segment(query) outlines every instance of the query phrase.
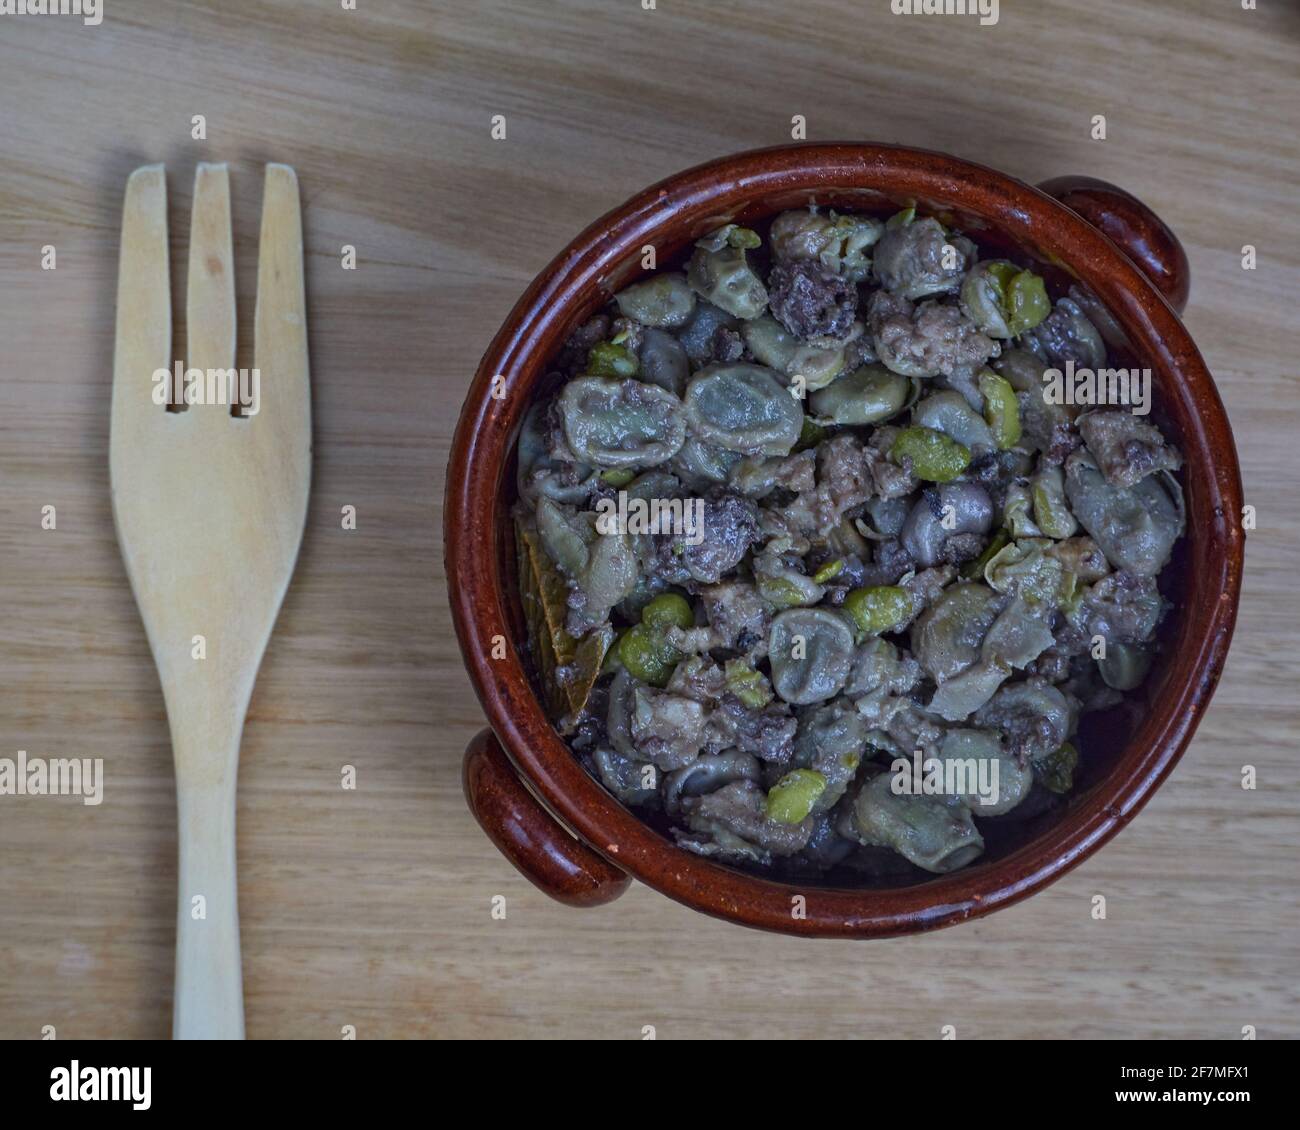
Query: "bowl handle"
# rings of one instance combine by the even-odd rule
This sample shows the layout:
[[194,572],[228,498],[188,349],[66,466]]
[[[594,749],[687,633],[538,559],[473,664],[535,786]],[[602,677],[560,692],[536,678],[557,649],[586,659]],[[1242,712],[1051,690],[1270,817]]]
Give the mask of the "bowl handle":
[[569,833],[528,790],[493,732],[486,728],[472,739],[466,751],[463,770],[464,791],[472,813],[495,846],[531,882],[554,899],[572,906],[591,907],[615,900],[630,886],[630,877]]
[[1103,180],[1077,175],[1057,177],[1040,183],[1037,188],[1069,208],[1101,231],[1142,270],[1174,309],[1180,315],[1187,303],[1190,286],[1189,262],[1181,243],[1166,223],[1147,206],[1130,193]]

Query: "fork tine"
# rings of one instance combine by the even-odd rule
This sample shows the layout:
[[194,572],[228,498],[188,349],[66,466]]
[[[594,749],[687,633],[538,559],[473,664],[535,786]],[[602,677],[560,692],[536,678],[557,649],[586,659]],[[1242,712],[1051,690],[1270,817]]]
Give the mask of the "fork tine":
[[123,209],[116,320],[111,431],[113,443],[128,451],[149,431],[167,425],[165,409],[153,400],[155,371],[169,368],[172,337],[165,166],[161,164],[139,168],[128,178]]
[[258,408],[286,428],[302,414],[310,415],[309,365],[303,259],[303,242],[298,183],[293,168],[280,164],[266,165],[255,320],[255,366],[260,372],[260,402]]
[[[196,169],[191,228],[187,289],[188,366],[206,374],[211,370],[233,370],[236,347],[236,314],[228,169],[226,165],[199,163]],[[228,422],[229,407],[205,403],[197,409],[198,419],[209,426]]]

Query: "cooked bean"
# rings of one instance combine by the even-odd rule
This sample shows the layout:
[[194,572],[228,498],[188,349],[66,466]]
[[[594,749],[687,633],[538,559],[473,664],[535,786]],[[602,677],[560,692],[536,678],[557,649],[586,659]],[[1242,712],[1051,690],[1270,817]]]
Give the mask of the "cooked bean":
[[825,344],[800,340],[770,316],[764,315],[743,324],[740,331],[746,346],[757,361],[788,377],[802,379],[804,390],[810,392],[826,387],[845,370],[847,345],[862,336],[863,328],[861,322],[853,322],[843,341]]
[[892,631],[909,619],[912,611],[912,602],[907,590],[897,586],[881,585],[854,589],[846,596],[843,607],[863,633],[874,634]]
[[912,629],[912,649],[918,660],[930,675],[941,683],[962,671],[978,659],[983,638],[996,619],[1000,608],[998,596],[993,590],[980,583],[962,583],[945,590],[943,596],[920,617]]
[[640,365],[640,380],[663,388],[677,396],[681,395],[689,378],[690,367],[689,358],[684,347],[679,340],[662,329],[648,328],[643,333],[638,357]]
[[653,466],[669,459],[680,449],[686,438],[686,422],[679,399],[661,388],[633,380],[609,380],[597,377],[582,377],[569,382],[560,397],[565,439],[578,458],[596,467]]
[[983,839],[972,821],[970,809],[963,803],[925,795],[900,795],[891,790],[891,774],[880,774],[873,778],[860,790],[853,806],[853,824],[865,842],[892,848],[918,867],[934,873],[947,873],[967,865],[983,853]]
[[994,434],[989,424],[976,412],[959,392],[949,390],[934,393],[918,402],[912,410],[912,421],[914,425],[940,432],[968,449],[972,455],[979,455],[992,449],[995,443]]
[[840,377],[810,397],[809,406],[816,415],[833,420],[836,424],[859,426],[876,423],[893,417],[904,407],[911,389],[911,381],[879,365],[868,365]]
[[615,300],[622,314],[646,326],[666,328],[680,327],[686,323],[695,307],[696,297],[688,284],[686,276],[678,272],[667,272],[655,275],[641,282],[632,285],[617,294]]
[[1184,522],[1180,497],[1175,497],[1164,478],[1157,476],[1146,477],[1131,488],[1116,487],[1106,482],[1091,457],[1077,452],[1066,463],[1066,492],[1072,512],[1100,547],[1112,565],[1143,575],[1156,575],[1169,559],[1173,544],[1182,535]]
[[698,295],[735,317],[746,320],[758,317],[766,307],[768,296],[765,285],[748,261],[745,249],[728,245],[714,251],[698,245],[690,262],[687,276],[690,286]]
[[909,512],[899,535],[901,543],[917,564],[923,567],[934,566],[944,559],[944,551],[949,539],[966,535],[984,535],[992,527],[994,508],[987,491],[977,483],[944,483],[936,489],[924,492]]
[[1116,690],[1128,691],[1140,686],[1148,674],[1152,660],[1152,654],[1143,648],[1123,643],[1114,643],[1107,646],[1105,654],[1097,660],[1098,669],[1105,683]]
[[[989,730],[960,728],[947,731],[940,745],[940,761],[946,763],[957,763],[967,771],[953,778],[967,787],[951,794],[966,802],[973,814],[984,817],[1004,815],[1024,800],[1033,784],[1033,772],[1028,766],[1003,752],[998,736]],[[991,787],[981,791],[982,782]]]
[[753,755],[734,750],[714,755],[703,755],[687,766],[667,774],[664,784],[664,807],[671,815],[680,812],[682,799],[706,795],[736,781],[758,782],[761,777],[760,761]]
[[818,799],[827,789],[826,777],[812,769],[796,769],[785,775],[769,791],[766,804],[766,813],[769,819],[785,824],[799,824],[809,815]]
[[838,612],[822,608],[798,608],[780,612],[772,620],[769,655],[774,690],[785,701],[799,706],[824,701],[838,693],[848,678],[854,651],[854,635],[846,618]]
[[989,370],[983,370],[978,379],[978,388],[984,400],[986,418],[991,432],[992,441],[999,450],[1007,450],[1019,442],[1021,435],[1021,426],[1018,400],[1012,386],[1003,378]]
[[937,482],[947,482],[959,476],[970,463],[971,453],[968,448],[935,429],[913,426],[900,432],[890,450],[890,455],[896,463],[910,468],[920,479]]
[[762,366],[748,364],[711,365],[697,373],[688,386],[685,397],[685,418],[696,437],[723,449],[750,455],[787,455],[799,439],[803,422],[803,413],[799,403],[781,383],[773,371]]

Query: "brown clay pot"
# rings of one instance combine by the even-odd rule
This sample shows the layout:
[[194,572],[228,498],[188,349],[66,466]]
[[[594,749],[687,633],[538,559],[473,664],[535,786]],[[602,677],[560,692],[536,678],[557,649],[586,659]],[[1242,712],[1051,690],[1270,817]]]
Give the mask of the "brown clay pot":
[[[1240,591],[1243,544],[1239,466],[1230,427],[1209,372],[1177,316],[1188,296],[1188,261],[1174,234],[1154,213],[1129,193],[1088,177],[1059,178],[1036,189],[1001,173],[942,154],[872,143],[798,144],[737,154],[679,173],[636,196],[586,229],[534,280],[488,348],[463,405],[447,471],[444,535],[450,602],[463,656],[491,728],[473,739],[465,758],[465,790],[471,809],[493,842],[536,886],[577,907],[606,903],[626,890],[630,875],[694,909],[741,924],[799,935],[880,937],[941,927],[1006,906],[1043,887],[1095,851],[1133,817],[1180,758],[1209,702],[1228,649]],[[729,221],[747,223],[812,201],[833,207],[884,213],[911,204],[991,245],[1032,257],[1057,293],[1077,279],[1108,307],[1131,344],[1130,360],[1153,370],[1154,417],[1184,452],[1188,531],[1160,582],[1177,607],[1166,623],[1163,650],[1136,706],[1104,717],[1086,734],[1078,787],[1062,807],[989,834],[986,856],[960,872],[882,888],[779,882],[736,871],[679,849],[618,802],[582,768],[548,722],[520,659],[525,646],[511,551],[512,449],[534,385],[571,330],[641,274],[643,247],[653,245],[662,268],[701,235]],[[504,658],[494,658],[494,637],[505,637]]]

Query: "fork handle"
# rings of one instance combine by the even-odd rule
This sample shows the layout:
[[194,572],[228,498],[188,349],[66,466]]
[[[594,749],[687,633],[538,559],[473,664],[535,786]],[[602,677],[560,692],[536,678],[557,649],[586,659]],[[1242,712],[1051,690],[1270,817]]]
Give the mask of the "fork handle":
[[235,852],[235,774],[232,768],[226,779],[199,783],[178,781],[179,886],[173,1032],[174,1039],[244,1039],[244,1025]]

